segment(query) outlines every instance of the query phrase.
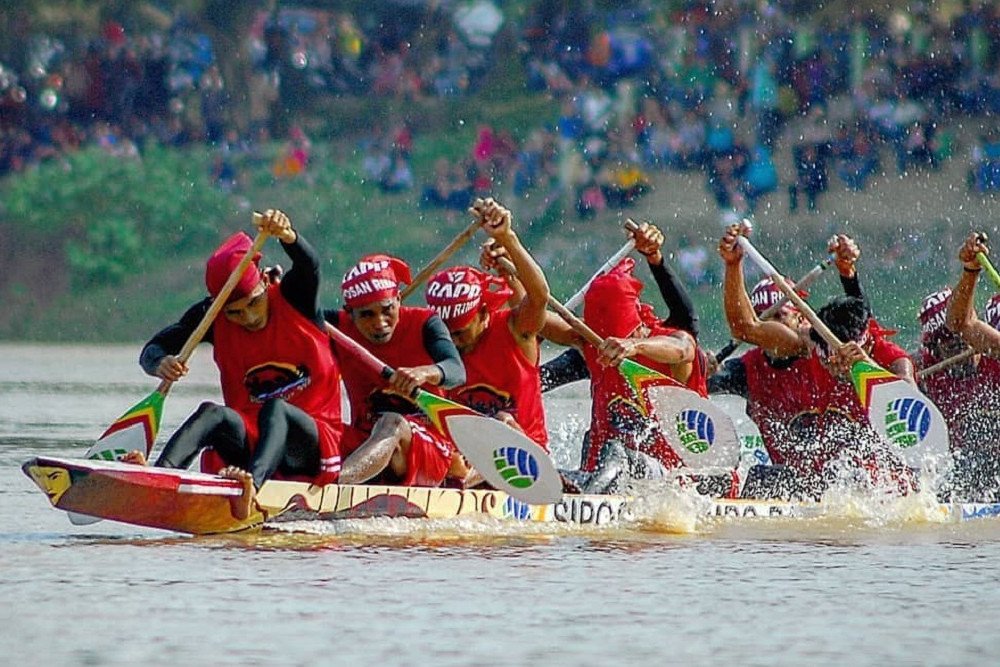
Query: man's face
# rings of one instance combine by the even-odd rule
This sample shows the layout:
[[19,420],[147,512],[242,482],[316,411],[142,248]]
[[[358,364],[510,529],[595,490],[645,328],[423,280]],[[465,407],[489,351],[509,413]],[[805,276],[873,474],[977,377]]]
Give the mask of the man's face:
[[398,297],[394,297],[349,310],[350,315],[359,332],[369,341],[375,344],[384,344],[390,341],[399,320],[400,301]]
[[486,308],[481,308],[477,314],[469,324],[464,327],[457,329],[450,329],[451,337],[456,347],[460,353],[464,354],[472,350],[478,342],[484,332],[489,321],[489,316]]
[[228,303],[223,310],[224,316],[230,321],[252,332],[261,330],[267,325],[269,313],[269,307],[266,287],[262,280],[248,296]]
[[799,331],[805,324],[805,320],[799,311],[792,305],[786,303],[773,318],[773,319],[795,331]]

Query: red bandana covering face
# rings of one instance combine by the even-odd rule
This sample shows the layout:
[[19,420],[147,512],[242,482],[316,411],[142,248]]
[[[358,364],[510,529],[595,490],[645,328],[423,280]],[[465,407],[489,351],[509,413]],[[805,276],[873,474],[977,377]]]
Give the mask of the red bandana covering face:
[[921,327],[921,338],[926,341],[942,330],[945,323],[946,317],[946,312],[952,292],[951,288],[945,288],[927,295],[922,302],[918,315]]
[[383,254],[372,254],[364,257],[344,275],[341,287],[345,307],[353,309],[363,307],[369,304],[398,296],[400,284],[410,284],[412,280],[409,266],[402,260]]
[[[758,282],[753,288],[749,296],[754,312],[758,317],[780,301],[786,297],[781,290],[769,277],[765,277]],[[808,293],[804,290],[797,290],[797,293],[804,298],[808,297]],[[788,307],[794,308],[793,304],[788,304]]]
[[[238,232],[227,239],[219,246],[206,263],[205,281],[207,289],[213,298],[217,296],[233,271],[252,247],[253,241],[249,236],[242,232]],[[261,282],[261,273],[258,266],[261,257],[261,253],[256,253],[252,261],[247,267],[228,299],[227,303],[249,296],[257,284]]]
[[481,305],[485,304],[489,312],[495,312],[514,294],[504,279],[483,272],[468,266],[459,266],[439,272],[431,278],[426,287],[425,296],[426,302],[441,318],[450,330],[459,330],[470,324],[479,310]]
[[632,275],[635,262],[630,258],[626,258],[610,271],[594,279],[584,296],[584,320],[601,338],[612,337],[628,337],[643,323],[654,323],[656,319],[651,307],[640,302],[639,297],[644,284]]
[[993,296],[987,304],[985,314],[985,321],[995,329],[1000,330],[1000,294]]

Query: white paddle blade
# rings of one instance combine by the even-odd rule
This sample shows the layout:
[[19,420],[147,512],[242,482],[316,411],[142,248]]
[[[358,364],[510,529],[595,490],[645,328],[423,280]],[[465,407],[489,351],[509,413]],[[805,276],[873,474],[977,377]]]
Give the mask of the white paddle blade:
[[647,388],[647,394],[653,410],[667,439],[674,447],[677,454],[686,466],[697,470],[714,469],[734,470],[739,464],[741,444],[735,426],[723,409],[688,389],[669,386],[656,386]]
[[562,500],[562,480],[549,454],[539,445],[522,433],[497,420],[479,415],[457,414],[446,417],[447,429],[461,452],[489,484],[517,499],[530,504],[552,504]]
[[908,382],[901,380],[878,384],[872,388],[869,406],[869,422],[909,467],[921,468],[927,459],[942,461],[949,455],[949,436],[944,418],[935,404]]

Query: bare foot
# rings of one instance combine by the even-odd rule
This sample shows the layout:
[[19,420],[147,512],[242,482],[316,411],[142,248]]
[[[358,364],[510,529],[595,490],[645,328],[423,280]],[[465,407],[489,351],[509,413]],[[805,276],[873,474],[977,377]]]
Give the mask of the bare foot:
[[223,478],[236,480],[242,484],[243,488],[243,492],[239,497],[234,496],[230,498],[230,502],[231,512],[234,518],[241,520],[246,519],[254,508],[256,504],[255,500],[256,492],[253,482],[253,478],[247,471],[235,466],[228,466],[218,472],[218,476]]
[[148,464],[145,454],[139,450],[132,450],[121,457],[120,461],[124,463],[145,466]]

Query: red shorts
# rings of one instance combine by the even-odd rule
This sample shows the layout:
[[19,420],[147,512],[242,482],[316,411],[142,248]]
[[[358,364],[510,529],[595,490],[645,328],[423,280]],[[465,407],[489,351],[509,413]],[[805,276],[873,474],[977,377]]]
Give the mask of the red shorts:
[[[440,485],[445,478],[451,463],[451,458],[454,447],[449,439],[432,425],[423,415],[407,415],[403,417],[411,428],[411,441],[407,458],[407,471],[405,477],[397,482],[404,486],[424,486],[435,487]],[[369,437],[369,433],[353,426],[345,426],[340,448],[345,458],[352,453]]]

